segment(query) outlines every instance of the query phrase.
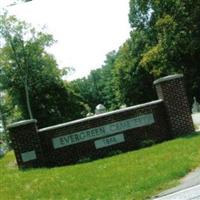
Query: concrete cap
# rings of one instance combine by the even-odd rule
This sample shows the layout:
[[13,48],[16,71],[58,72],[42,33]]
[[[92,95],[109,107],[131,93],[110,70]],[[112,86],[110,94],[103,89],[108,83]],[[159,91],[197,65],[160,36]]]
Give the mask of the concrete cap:
[[28,120],[24,120],[10,124],[10,126],[9,124],[7,128],[9,128],[7,129],[14,128],[20,126],[27,125],[28,124],[35,123],[38,121],[35,119],[30,119]]
[[60,124],[44,128],[40,129],[39,128],[39,132],[43,132],[59,128],[61,128],[71,125],[75,125],[75,124],[87,121],[94,119],[98,119],[99,117],[99,119],[103,117],[109,116],[114,114],[121,113],[128,111],[134,110],[148,106],[149,106],[161,103],[164,101],[162,100],[157,100],[150,102],[142,104],[141,104],[134,106],[128,107],[121,109],[100,114],[88,117],[76,120],[65,123]]
[[153,82],[154,85],[158,84],[162,82],[164,82],[175,79],[182,78],[183,76],[183,74],[173,74],[175,75],[171,75],[164,77],[158,79]]

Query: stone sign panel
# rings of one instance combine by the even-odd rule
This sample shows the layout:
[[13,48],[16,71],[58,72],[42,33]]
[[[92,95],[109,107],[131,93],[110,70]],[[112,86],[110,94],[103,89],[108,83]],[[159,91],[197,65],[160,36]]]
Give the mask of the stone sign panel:
[[23,162],[27,162],[33,160],[35,160],[37,158],[36,155],[35,151],[33,150],[34,151],[30,151],[22,153],[21,154],[21,155]]
[[132,118],[108,124],[90,129],[86,129],[86,130],[74,133],[67,135],[60,136],[52,139],[54,149],[61,148],[65,146],[67,146],[83,142],[94,139],[111,135],[117,133],[122,132],[127,130],[144,126],[154,123],[154,118],[152,113],[148,114],[147,114]]
[[108,137],[101,139],[95,141],[95,145],[96,149],[100,149],[101,148],[106,147],[117,144],[121,143],[125,141],[124,134],[120,134],[110,137]]

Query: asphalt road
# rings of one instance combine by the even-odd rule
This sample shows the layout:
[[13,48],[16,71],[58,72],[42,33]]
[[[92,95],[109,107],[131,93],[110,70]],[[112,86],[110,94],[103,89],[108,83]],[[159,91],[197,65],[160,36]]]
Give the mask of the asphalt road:
[[179,186],[173,188],[163,192],[158,195],[153,199],[158,200],[200,200],[200,168],[199,168],[194,171],[190,173],[185,177],[182,179]]
[[200,200],[200,185],[196,185],[198,186],[194,186],[183,190],[177,191],[179,192],[172,193],[168,195],[160,197],[161,198],[156,198],[156,200]]

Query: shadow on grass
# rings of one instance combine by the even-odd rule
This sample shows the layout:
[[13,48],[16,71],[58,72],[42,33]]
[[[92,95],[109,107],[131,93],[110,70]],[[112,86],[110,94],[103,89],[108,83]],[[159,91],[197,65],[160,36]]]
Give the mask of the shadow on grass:
[[151,147],[165,142],[175,140],[179,138],[186,139],[191,139],[200,136],[200,132],[193,132],[193,133],[175,138],[173,138],[163,141],[159,142],[151,143],[151,145],[145,143],[145,145],[141,145],[141,146],[135,149],[123,151],[119,149],[113,150],[112,150],[109,152],[104,152],[104,154],[100,155],[88,155],[77,160],[71,163],[61,165],[53,166],[48,166],[48,165],[43,167],[39,167],[21,168],[20,171],[22,172],[26,172],[39,169],[51,169],[59,167],[66,167],[71,166],[80,165],[103,159],[109,158],[117,155],[121,155],[128,152],[137,151],[142,149]]
[[195,132],[191,133],[187,135],[180,137],[183,138],[188,139],[200,136],[200,132]]
[[44,169],[51,169],[63,167],[69,167],[78,165],[82,165],[94,162],[95,161],[97,161],[103,159],[110,158],[117,155],[121,155],[125,153],[129,152],[131,151],[112,150],[114,151],[112,151],[108,153],[97,157],[93,155],[89,155],[85,157],[83,157],[77,161],[75,161],[71,163],[61,165],[53,166],[47,166],[49,165],[42,167],[43,166],[39,167],[35,167],[23,168],[19,168],[19,172],[20,171],[24,173],[31,171],[37,171],[39,168],[39,170]]

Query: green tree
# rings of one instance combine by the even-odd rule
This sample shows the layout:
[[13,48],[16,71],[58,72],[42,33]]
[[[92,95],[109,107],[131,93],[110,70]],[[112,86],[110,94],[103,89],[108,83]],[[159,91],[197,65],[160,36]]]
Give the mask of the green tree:
[[105,105],[105,106],[108,110],[112,110],[120,106],[115,95],[116,94],[114,82],[113,70],[116,53],[117,52],[113,51],[107,54],[104,63],[101,68],[96,69],[91,71],[87,78],[78,79],[71,82],[72,86],[76,92],[81,97],[85,104],[89,106],[90,110],[88,110],[88,112],[92,111],[94,112],[96,106],[101,103]]
[[130,0],[130,8],[129,19],[131,25],[135,31],[141,30],[145,32],[147,36],[146,46],[142,48],[142,55],[139,62],[139,67],[145,69],[156,78],[173,73],[184,73],[186,80],[187,90],[191,101],[193,96],[200,98],[200,65],[200,58],[199,54],[200,50],[200,14],[200,2],[193,0],[189,1],[171,0],[167,1],[155,0]]
[[106,56],[106,60],[105,60],[103,65],[102,66],[102,76],[101,80],[102,86],[102,93],[103,103],[109,110],[113,110],[117,108],[122,104],[117,96],[117,88],[118,90],[114,77],[114,67],[117,56],[117,52],[115,51],[110,51]]
[[71,86],[84,102],[88,107],[88,112],[96,110],[95,109],[95,108],[99,103],[103,103],[102,100],[102,96],[101,79],[101,69],[96,69],[98,70],[92,70],[87,78],[83,78],[75,80],[71,82]]
[[147,38],[144,32],[140,31],[135,31],[131,33],[132,37],[125,42],[120,48],[117,55],[114,65],[115,82],[117,95],[120,100],[121,104],[133,105],[150,101],[156,98],[155,92],[153,88],[152,84],[154,77],[146,70],[138,66],[143,48],[145,47]]
[[37,31],[29,25],[24,22],[18,21],[14,16],[8,17],[4,14],[0,19],[0,33],[3,40],[4,38],[3,44],[0,50],[0,60],[1,72],[0,70],[1,81],[3,86],[12,98],[13,105],[18,105],[22,112],[22,118],[33,117],[37,119],[40,127],[41,127],[67,121],[81,117],[81,111],[85,109],[83,105],[79,100],[79,99],[66,83],[64,83],[62,79],[62,74],[63,70],[58,69],[56,61],[54,57],[46,52],[45,48],[53,44],[54,42],[52,35]]
[[27,43],[26,45],[24,38],[27,34],[25,33],[28,31],[29,27],[24,22],[20,22],[16,20],[17,19],[13,17],[9,17],[8,18],[6,14],[2,15],[1,14],[0,23],[0,35],[2,39],[4,39],[5,44],[3,48],[1,48],[1,57],[3,62],[2,65],[13,65],[10,69],[15,71],[15,73],[22,83],[23,84],[26,98],[26,103],[29,116],[29,118],[33,118],[30,104],[29,91],[29,71],[30,67],[28,51],[27,53],[26,48]]

